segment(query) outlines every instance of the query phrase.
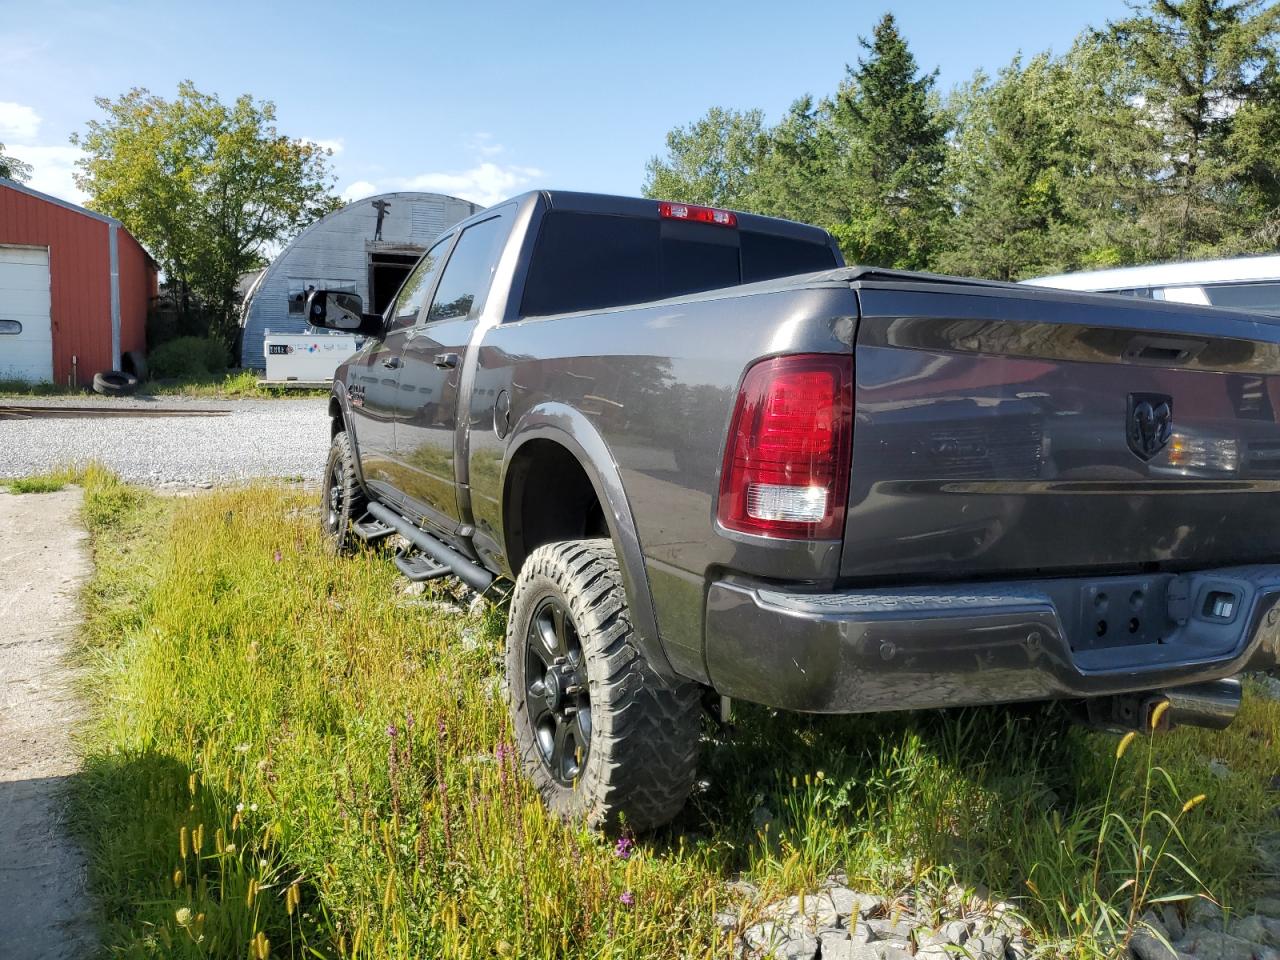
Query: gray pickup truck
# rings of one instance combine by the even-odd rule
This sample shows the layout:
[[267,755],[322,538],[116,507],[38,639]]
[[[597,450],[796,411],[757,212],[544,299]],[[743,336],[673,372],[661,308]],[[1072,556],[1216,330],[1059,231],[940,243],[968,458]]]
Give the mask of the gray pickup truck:
[[829,234],[808,225],[681,204],[561,192],[530,192],[456,224],[422,258],[383,317],[365,314],[353,295],[318,290],[306,305],[313,325],[367,334],[366,346],[336,373],[329,410],[333,441],[323,489],[326,530],[341,549],[400,534],[396,565],[413,580],[453,574],[481,592],[497,580],[514,581],[507,638],[507,696],[526,769],[553,811],[601,826],[655,827],[676,815],[694,784],[702,709],[718,695],[799,711],[845,713],[1053,699],[1074,700],[1092,722],[1114,727],[1141,726],[1163,700],[1170,721],[1225,726],[1240,703],[1239,671],[1275,665],[1280,639],[1280,326],[1224,311],[843,265]]

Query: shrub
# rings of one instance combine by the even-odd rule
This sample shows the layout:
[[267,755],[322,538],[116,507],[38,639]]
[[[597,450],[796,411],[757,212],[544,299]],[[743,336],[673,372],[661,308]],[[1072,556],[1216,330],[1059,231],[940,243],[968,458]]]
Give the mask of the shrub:
[[198,378],[214,376],[222,373],[228,366],[228,353],[224,344],[217,339],[194,337],[180,337],[159,346],[152,351],[149,358],[152,377],[157,379],[172,378]]

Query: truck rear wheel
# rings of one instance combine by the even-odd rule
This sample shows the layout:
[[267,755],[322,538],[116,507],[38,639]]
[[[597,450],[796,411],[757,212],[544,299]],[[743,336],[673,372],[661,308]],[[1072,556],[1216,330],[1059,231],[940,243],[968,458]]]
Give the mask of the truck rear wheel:
[[552,812],[567,820],[583,821],[593,828],[653,829],[673,819],[685,804],[696,774],[700,718],[698,685],[690,683],[668,684],[654,673],[636,646],[618,562],[610,539],[589,539],[546,544],[534,551],[521,569],[514,592],[507,631],[507,695],[524,768]]
[[340,431],[333,436],[325,469],[321,500],[322,519],[323,527],[337,553],[352,553],[359,542],[351,530],[352,523],[363,515],[366,505],[366,499],[357,479],[351,442],[346,432]]

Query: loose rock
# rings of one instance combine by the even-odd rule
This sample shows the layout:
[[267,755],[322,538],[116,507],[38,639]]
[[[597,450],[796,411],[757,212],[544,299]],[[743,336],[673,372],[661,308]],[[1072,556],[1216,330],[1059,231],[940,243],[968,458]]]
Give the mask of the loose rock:
[[1226,933],[1197,928],[1188,931],[1187,936],[1179,945],[1179,950],[1192,954],[1199,960],[1255,960],[1255,956],[1262,948],[1258,945]]
[[1230,926],[1230,933],[1240,939],[1257,943],[1262,943],[1268,940],[1268,931],[1260,916],[1248,916],[1234,920]]
[[1178,960],[1178,951],[1167,945],[1150,930],[1144,928],[1136,931],[1130,942],[1130,949],[1137,960]]
[[971,928],[968,921],[960,920],[954,920],[946,923],[941,927],[940,932],[947,942],[957,946],[965,944],[971,935]]
[[1254,908],[1257,913],[1269,917],[1280,917],[1280,898],[1264,897],[1255,902]]
[[875,936],[877,940],[894,939],[905,941],[910,940],[914,927],[909,917],[900,914],[894,917],[879,919],[871,919],[865,922]]
[[880,960],[879,956],[869,944],[847,941],[824,941],[822,947],[822,960]]
[[845,886],[835,886],[826,890],[825,894],[829,897],[838,914],[843,918],[855,917],[863,918],[880,909],[883,903],[882,899],[871,895],[857,892]]
[[965,951],[976,960],[1003,960],[1008,941],[1005,937],[998,935],[991,935],[972,938],[965,944]]

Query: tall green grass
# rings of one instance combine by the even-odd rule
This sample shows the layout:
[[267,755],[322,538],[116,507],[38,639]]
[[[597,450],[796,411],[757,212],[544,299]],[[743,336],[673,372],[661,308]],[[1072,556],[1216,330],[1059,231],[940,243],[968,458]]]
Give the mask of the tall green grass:
[[[1016,902],[1037,938],[1081,957],[1117,952],[1136,872],[1143,885],[1140,907],[1160,897],[1207,892],[1229,904],[1251,895],[1253,840],[1266,827],[1280,713],[1275,703],[1251,702],[1228,734],[1181,731],[1115,757],[1117,740],[1068,726],[1056,709],[978,710],[855,718],[809,718],[741,707],[732,734],[708,729],[702,785],[677,825],[630,848],[550,820],[517,771],[499,685],[503,615],[443,614],[440,605],[401,593],[388,558],[374,551],[348,560],[329,556],[311,500],[278,486],[231,490],[178,500],[156,498],[96,474],[88,484],[85,510],[97,547],[86,650],[99,722],[86,742],[87,766],[75,789],[75,823],[86,839],[108,950],[121,957],[723,957],[731,949],[714,916],[727,908],[749,923],[762,900],[803,891],[838,869],[855,884],[886,893],[984,887]],[[1189,797],[1207,797],[1178,820],[1176,836],[1155,816],[1141,842],[1153,840],[1193,870],[1200,883],[1170,859],[1135,854],[1127,833],[1155,809],[1175,816]],[[742,876],[759,886],[758,900],[726,892],[726,881]],[[1204,764],[1220,756],[1234,772],[1221,781]]]
[[93,461],[86,464],[77,465],[69,464],[58,466],[48,471],[16,478],[0,482],[12,494],[37,494],[58,492],[70,485],[83,485],[90,484],[102,489],[109,484],[116,485],[114,476],[99,462]]

